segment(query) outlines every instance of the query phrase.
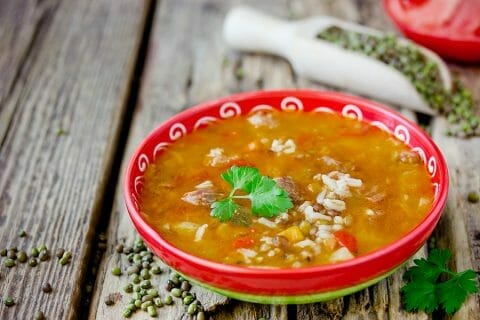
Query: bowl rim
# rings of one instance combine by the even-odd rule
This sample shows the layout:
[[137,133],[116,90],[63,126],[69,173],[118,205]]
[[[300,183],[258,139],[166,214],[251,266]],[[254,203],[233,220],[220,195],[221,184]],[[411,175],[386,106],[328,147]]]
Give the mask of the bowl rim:
[[[369,261],[388,256],[415,239],[420,235],[429,231],[438,222],[447,200],[449,181],[447,164],[439,148],[429,136],[417,125],[396,111],[376,102],[349,94],[332,91],[305,89],[275,89],[243,92],[200,103],[170,117],[155,128],[145,137],[135,150],[129,160],[124,179],[124,198],[129,216],[140,236],[146,238],[156,246],[161,247],[166,251],[180,258],[221,274],[277,277],[287,277],[295,275],[310,275],[351,270]],[[226,102],[235,102],[239,103],[243,100],[266,98],[277,96],[281,97],[292,96],[300,98],[319,98],[331,100],[347,104],[354,104],[392,118],[417,134],[422,145],[429,144],[437,157],[439,173],[444,172],[439,178],[443,182],[439,184],[438,195],[431,208],[423,219],[410,231],[399,239],[376,250],[343,262],[297,268],[270,268],[250,266],[239,266],[226,264],[202,258],[181,250],[166,240],[141,217],[140,210],[136,209],[131,195],[133,190],[129,182],[133,178],[132,173],[137,159],[142,151],[157,134],[181,119],[186,119],[201,111],[216,108]]]

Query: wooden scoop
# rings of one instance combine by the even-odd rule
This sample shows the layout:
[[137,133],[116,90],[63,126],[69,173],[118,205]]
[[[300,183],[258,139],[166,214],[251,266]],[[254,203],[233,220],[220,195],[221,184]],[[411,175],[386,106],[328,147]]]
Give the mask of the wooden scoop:
[[[298,21],[284,21],[271,17],[247,7],[236,7],[227,14],[223,28],[223,34],[227,44],[235,49],[249,51],[269,53],[283,57],[290,62],[295,72],[299,75],[331,85],[376,98],[428,114],[436,114],[423,98],[404,74],[376,59],[363,54],[345,49],[315,37],[319,32],[332,26],[336,26],[342,29],[378,36],[384,35],[380,31],[327,16],[320,16]],[[444,86],[447,90],[451,90],[452,82],[451,77],[448,69],[444,62],[434,53],[405,39],[399,39],[399,41],[415,46],[426,56],[438,65]]]

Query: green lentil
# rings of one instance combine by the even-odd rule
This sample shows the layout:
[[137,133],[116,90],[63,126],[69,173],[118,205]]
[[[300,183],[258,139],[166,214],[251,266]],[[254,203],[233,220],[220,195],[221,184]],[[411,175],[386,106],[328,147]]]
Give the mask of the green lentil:
[[151,295],[147,294],[142,297],[142,302],[151,301],[152,301],[154,297]]
[[173,288],[171,291],[172,296],[176,297],[180,297],[182,293],[180,289],[178,288]]
[[171,305],[173,303],[173,299],[171,295],[167,295],[164,299],[164,304],[169,305]]
[[15,266],[16,264],[14,260],[10,258],[9,258],[5,260],[4,264],[7,268],[11,268]]
[[147,309],[147,313],[148,313],[150,317],[156,317],[158,315],[155,307],[153,306],[148,306]]
[[152,301],[146,301],[141,304],[141,308],[143,311],[147,311],[147,308],[151,306],[153,306],[153,305]]
[[132,316],[133,312],[131,309],[125,308],[122,313],[123,316],[127,318],[130,318]]
[[179,275],[175,273],[171,273],[169,276],[169,280],[176,285],[180,284],[179,277]]
[[153,266],[150,271],[153,274],[158,275],[156,274],[161,274],[162,271],[160,267],[158,266]]
[[139,284],[141,281],[141,279],[139,275],[137,274],[133,274],[131,278],[131,281],[135,284]]
[[432,109],[446,116],[451,125],[450,134],[461,137],[480,135],[480,118],[475,112],[475,105],[472,94],[457,80],[453,81],[452,91],[447,91],[444,87],[439,68],[435,63],[431,61],[413,45],[401,43],[393,35],[374,36],[347,30],[334,26],[326,29],[317,34],[317,38],[333,43],[348,50],[361,52],[386,64],[404,74]]
[[18,254],[17,259],[20,263],[25,263],[28,259],[28,257],[25,251],[21,250]]
[[44,313],[41,311],[37,311],[34,316],[34,319],[37,320],[42,320],[46,319]]
[[183,298],[183,303],[186,305],[188,305],[192,303],[195,299],[192,295],[188,295]]
[[142,295],[138,292],[135,292],[132,297],[134,297],[132,298],[136,300],[140,300],[142,299]]
[[5,306],[10,307],[16,304],[15,303],[15,302],[13,298],[9,296],[8,296],[3,299],[3,301]]
[[132,284],[128,284],[123,288],[126,293],[132,293],[133,291],[133,286]]
[[111,271],[112,275],[116,276],[120,276],[122,273],[121,269],[118,267],[113,267]]
[[196,320],[204,320],[206,319],[205,314],[203,311],[201,311],[197,313]]
[[73,256],[72,255],[70,251],[65,251],[62,257],[63,258],[69,259]]
[[0,252],[0,256],[1,256],[5,257],[7,254],[7,249],[1,249]]
[[147,290],[145,289],[141,289],[140,292],[139,292],[142,297],[146,295],[147,295]]
[[19,237],[23,237],[22,238],[27,236],[27,234],[25,230],[21,230],[19,233]]
[[194,315],[197,311],[197,305],[196,303],[192,303],[188,306],[187,311],[187,313],[190,315]]
[[36,248],[32,248],[31,251],[31,256],[36,257],[38,257],[39,253],[39,250]]
[[142,269],[144,270],[141,270],[140,275],[144,280],[147,280],[151,278],[150,272],[146,269]]
[[153,297],[157,297],[158,296],[158,292],[157,290],[152,288],[153,289],[148,289],[147,292],[147,294]]
[[151,288],[151,282],[149,280],[146,280],[142,281],[140,285],[142,289],[147,289]]
[[150,264],[151,263],[147,262],[143,261],[145,262],[141,262],[141,267],[144,269],[150,269]]
[[139,299],[138,299],[134,301],[135,306],[138,308],[140,308],[142,303],[143,302]]
[[34,267],[37,266],[38,263],[36,258],[32,257],[28,260],[28,264],[30,267]]
[[156,298],[155,299],[154,297],[153,302],[156,307],[162,307],[163,305],[162,299],[158,297]]
[[137,309],[137,308],[134,303],[128,303],[126,306],[126,308],[131,310],[134,311]]
[[471,203],[475,203],[479,202],[480,198],[479,194],[475,192],[470,192],[469,194],[468,192],[467,200]]
[[39,251],[39,252],[42,251],[46,251],[48,249],[46,245],[43,244],[41,245],[37,248]]
[[41,250],[39,254],[39,257],[40,261],[46,261],[50,259],[50,255],[47,249],[43,250]]
[[62,257],[59,261],[59,262],[61,265],[65,265],[69,263],[70,261],[70,260],[64,257]]

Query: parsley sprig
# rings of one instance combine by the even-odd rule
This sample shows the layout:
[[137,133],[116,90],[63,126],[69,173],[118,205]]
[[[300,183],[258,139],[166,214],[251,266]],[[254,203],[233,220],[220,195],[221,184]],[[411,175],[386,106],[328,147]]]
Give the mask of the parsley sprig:
[[451,255],[450,251],[445,249],[435,249],[430,252],[428,259],[414,259],[415,266],[410,267],[406,272],[404,277],[408,282],[401,290],[403,297],[404,305],[407,311],[420,310],[430,313],[441,308],[448,314],[453,314],[458,310],[465,300],[468,295],[479,291],[476,281],[476,273],[470,269],[462,272],[456,273],[448,269],[446,264]]
[[[239,206],[234,199],[249,199],[252,205],[251,210],[253,214],[264,217],[274,217],[294,206],[286,191],[278,186],[274,180],[266,176],[261,175],[258,169],[253,167],[242,167],[232,166],[225,172],[220,175],[232,188],[229,196],[221,200],[214,202],[211,206],[211,215],[223,222],[232,219]],[[242,195],[235,195],[240,189],[246,194]]]

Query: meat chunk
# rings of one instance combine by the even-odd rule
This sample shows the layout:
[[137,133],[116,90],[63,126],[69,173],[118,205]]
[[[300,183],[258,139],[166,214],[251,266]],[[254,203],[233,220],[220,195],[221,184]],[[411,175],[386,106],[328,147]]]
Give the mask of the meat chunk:
[[222,195],[213,189],[213,185],[211,181],[207,180],[195,186],[195,190],[190,192],[185,193],[181,199],[186,202],[195,205],[210,205],[217,200],[217,198]]
[[218,193],[211,189],[198,189],[193,191],[185,193],[182,197],[181,199],[186,202],[195,205],[210,205],[217,200]]
[[291,199],[295,202],[300,202],[304,199],[300,191],[294,181],[290,176],[285,176],[287,177],[280,177],[272,179],[277,183],[277,185],[285,190],[288,194]]

